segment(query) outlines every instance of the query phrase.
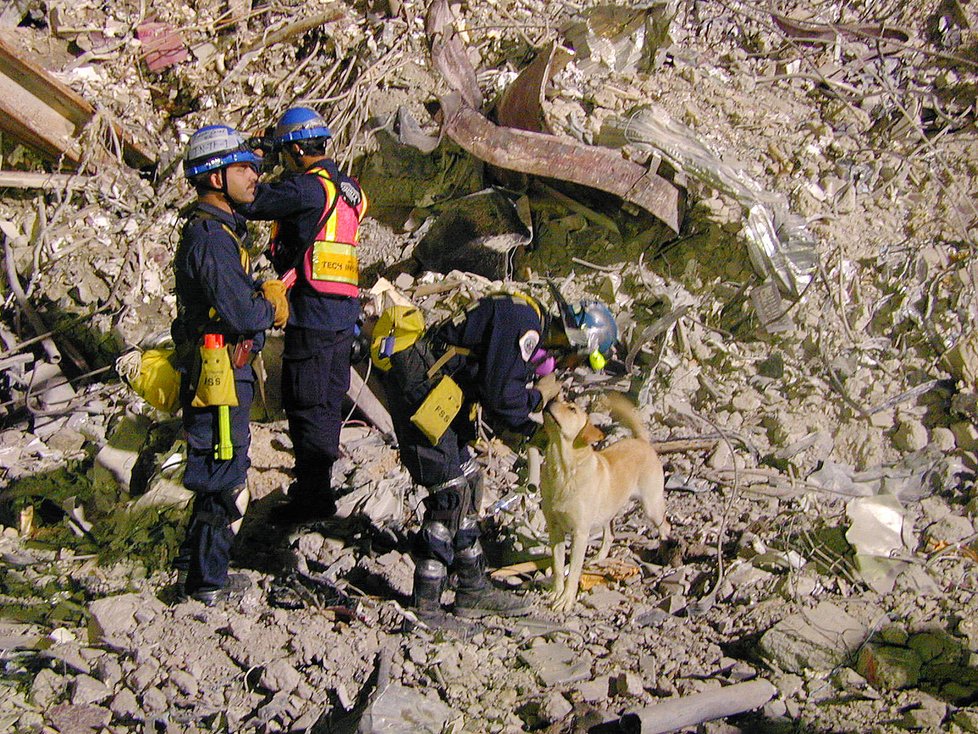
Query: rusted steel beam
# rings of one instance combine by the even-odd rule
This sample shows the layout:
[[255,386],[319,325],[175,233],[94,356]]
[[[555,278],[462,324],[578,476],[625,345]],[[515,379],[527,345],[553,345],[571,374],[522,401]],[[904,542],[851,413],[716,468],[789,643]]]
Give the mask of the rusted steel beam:
[[648,211],[678,233],[680,200],[678,189],[667,180],[637,164],[622,158],[618,152],[559,139],[554,136],[497,126],[464,102],[458,93],[442,98],[443,130],[456,144],[483,161],[509,170],[576,183],[611,193]]

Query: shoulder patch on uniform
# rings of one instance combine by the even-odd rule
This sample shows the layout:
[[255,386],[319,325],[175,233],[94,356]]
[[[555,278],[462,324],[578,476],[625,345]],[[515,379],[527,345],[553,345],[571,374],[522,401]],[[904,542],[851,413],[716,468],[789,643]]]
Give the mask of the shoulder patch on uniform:
[[523,361],[527,362],[536,350],[540,340],[540,333],[534,330],[531,330],[522,335],[518,341]]
[[352,180],[345,178],[340,184],[342,195],[348,205],[354,208],[360,204],[361,200],[360,190]]

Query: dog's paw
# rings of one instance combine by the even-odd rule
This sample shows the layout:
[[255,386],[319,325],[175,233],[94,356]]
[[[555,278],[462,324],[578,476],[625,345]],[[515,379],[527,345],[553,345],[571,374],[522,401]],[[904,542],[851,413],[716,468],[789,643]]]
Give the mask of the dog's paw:
[[555,600],[551,606],[552,610],[558,612],[566,612],[571,610],[574,606],[576,602],[575,596],[565,593]]

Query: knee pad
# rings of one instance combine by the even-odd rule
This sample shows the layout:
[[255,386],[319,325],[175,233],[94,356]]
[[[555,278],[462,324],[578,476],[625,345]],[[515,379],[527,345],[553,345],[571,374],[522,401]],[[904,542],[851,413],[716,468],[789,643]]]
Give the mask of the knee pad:
[[460,579],[466,579],[470,580],[474,578],[481,577],[485,573],[486,563],[481,544],[477,539],[472,545],[465,549],[458,551],[455,555],[455,561],[453,568]]
[[469,492],[469,513],[475,515],[480,514],[484,487],[484,474],[480,466],[474,458],[470,458],[461,468],[467,481]]
[[451,536],[455,535],[468,508],[468,482],[464,475],[427,489],[430,495],[423,500],[426,508],[425,522],[430,520],[441,523],[447,527]]
[[224,508],[227,514],[228,526],[232,534],[236,535],[239,531],[243,521],[245,514],[250,503],[250,492],[246,484],[241,484],[222,492],[220,498],[220,503]]
[[415,550],[416,563],[419,564],[426,560],[435,560],[447,567],[451,565],[454,559],[453,535],[445,524],[437,521],[430,521],[426,520],[421,529],[416,539]]
[[447,579],[447,567],[435,559],[417,561],[415,570],[412,597],[412,604],[421,611],[433,611],[439,609],[441,595],[446,585]]
[[477,519],[473,515],[469,515],[462,519],[458,532],[454,535],[453,544],[456,555],[478,543],[480,535],[480,530]]

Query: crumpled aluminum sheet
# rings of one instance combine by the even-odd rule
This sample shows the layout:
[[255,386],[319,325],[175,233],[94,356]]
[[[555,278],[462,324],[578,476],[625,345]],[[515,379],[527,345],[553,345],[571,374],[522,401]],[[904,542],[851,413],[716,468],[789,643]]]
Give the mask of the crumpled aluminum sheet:
[[899,500],[893,495],[882,494],[875,496],[852,499],[845,507],[851,526],[845,535],[846,539],[855,550],[855,565],[860,576],[865,583],[879,593],[890,593],[897,578],[907,565],[907,561],[892,556],[909,552],[915,544],[912,531],[905,521],[905,511]]
[[654,149],[675,168],[736,199],[747,212],[744,232],[752,265],[760,276],[773,278],[782,292],[797,299],[811,281],[818,262],[814,239],[802,218],[789,212],[784,196],[763,191],[759,184],[734,167],[723,162],[700,141],[693,130],[671,118],[665,110],[653,105],[636,110],[627,121],[623,131],[625,140],[630,144]]

